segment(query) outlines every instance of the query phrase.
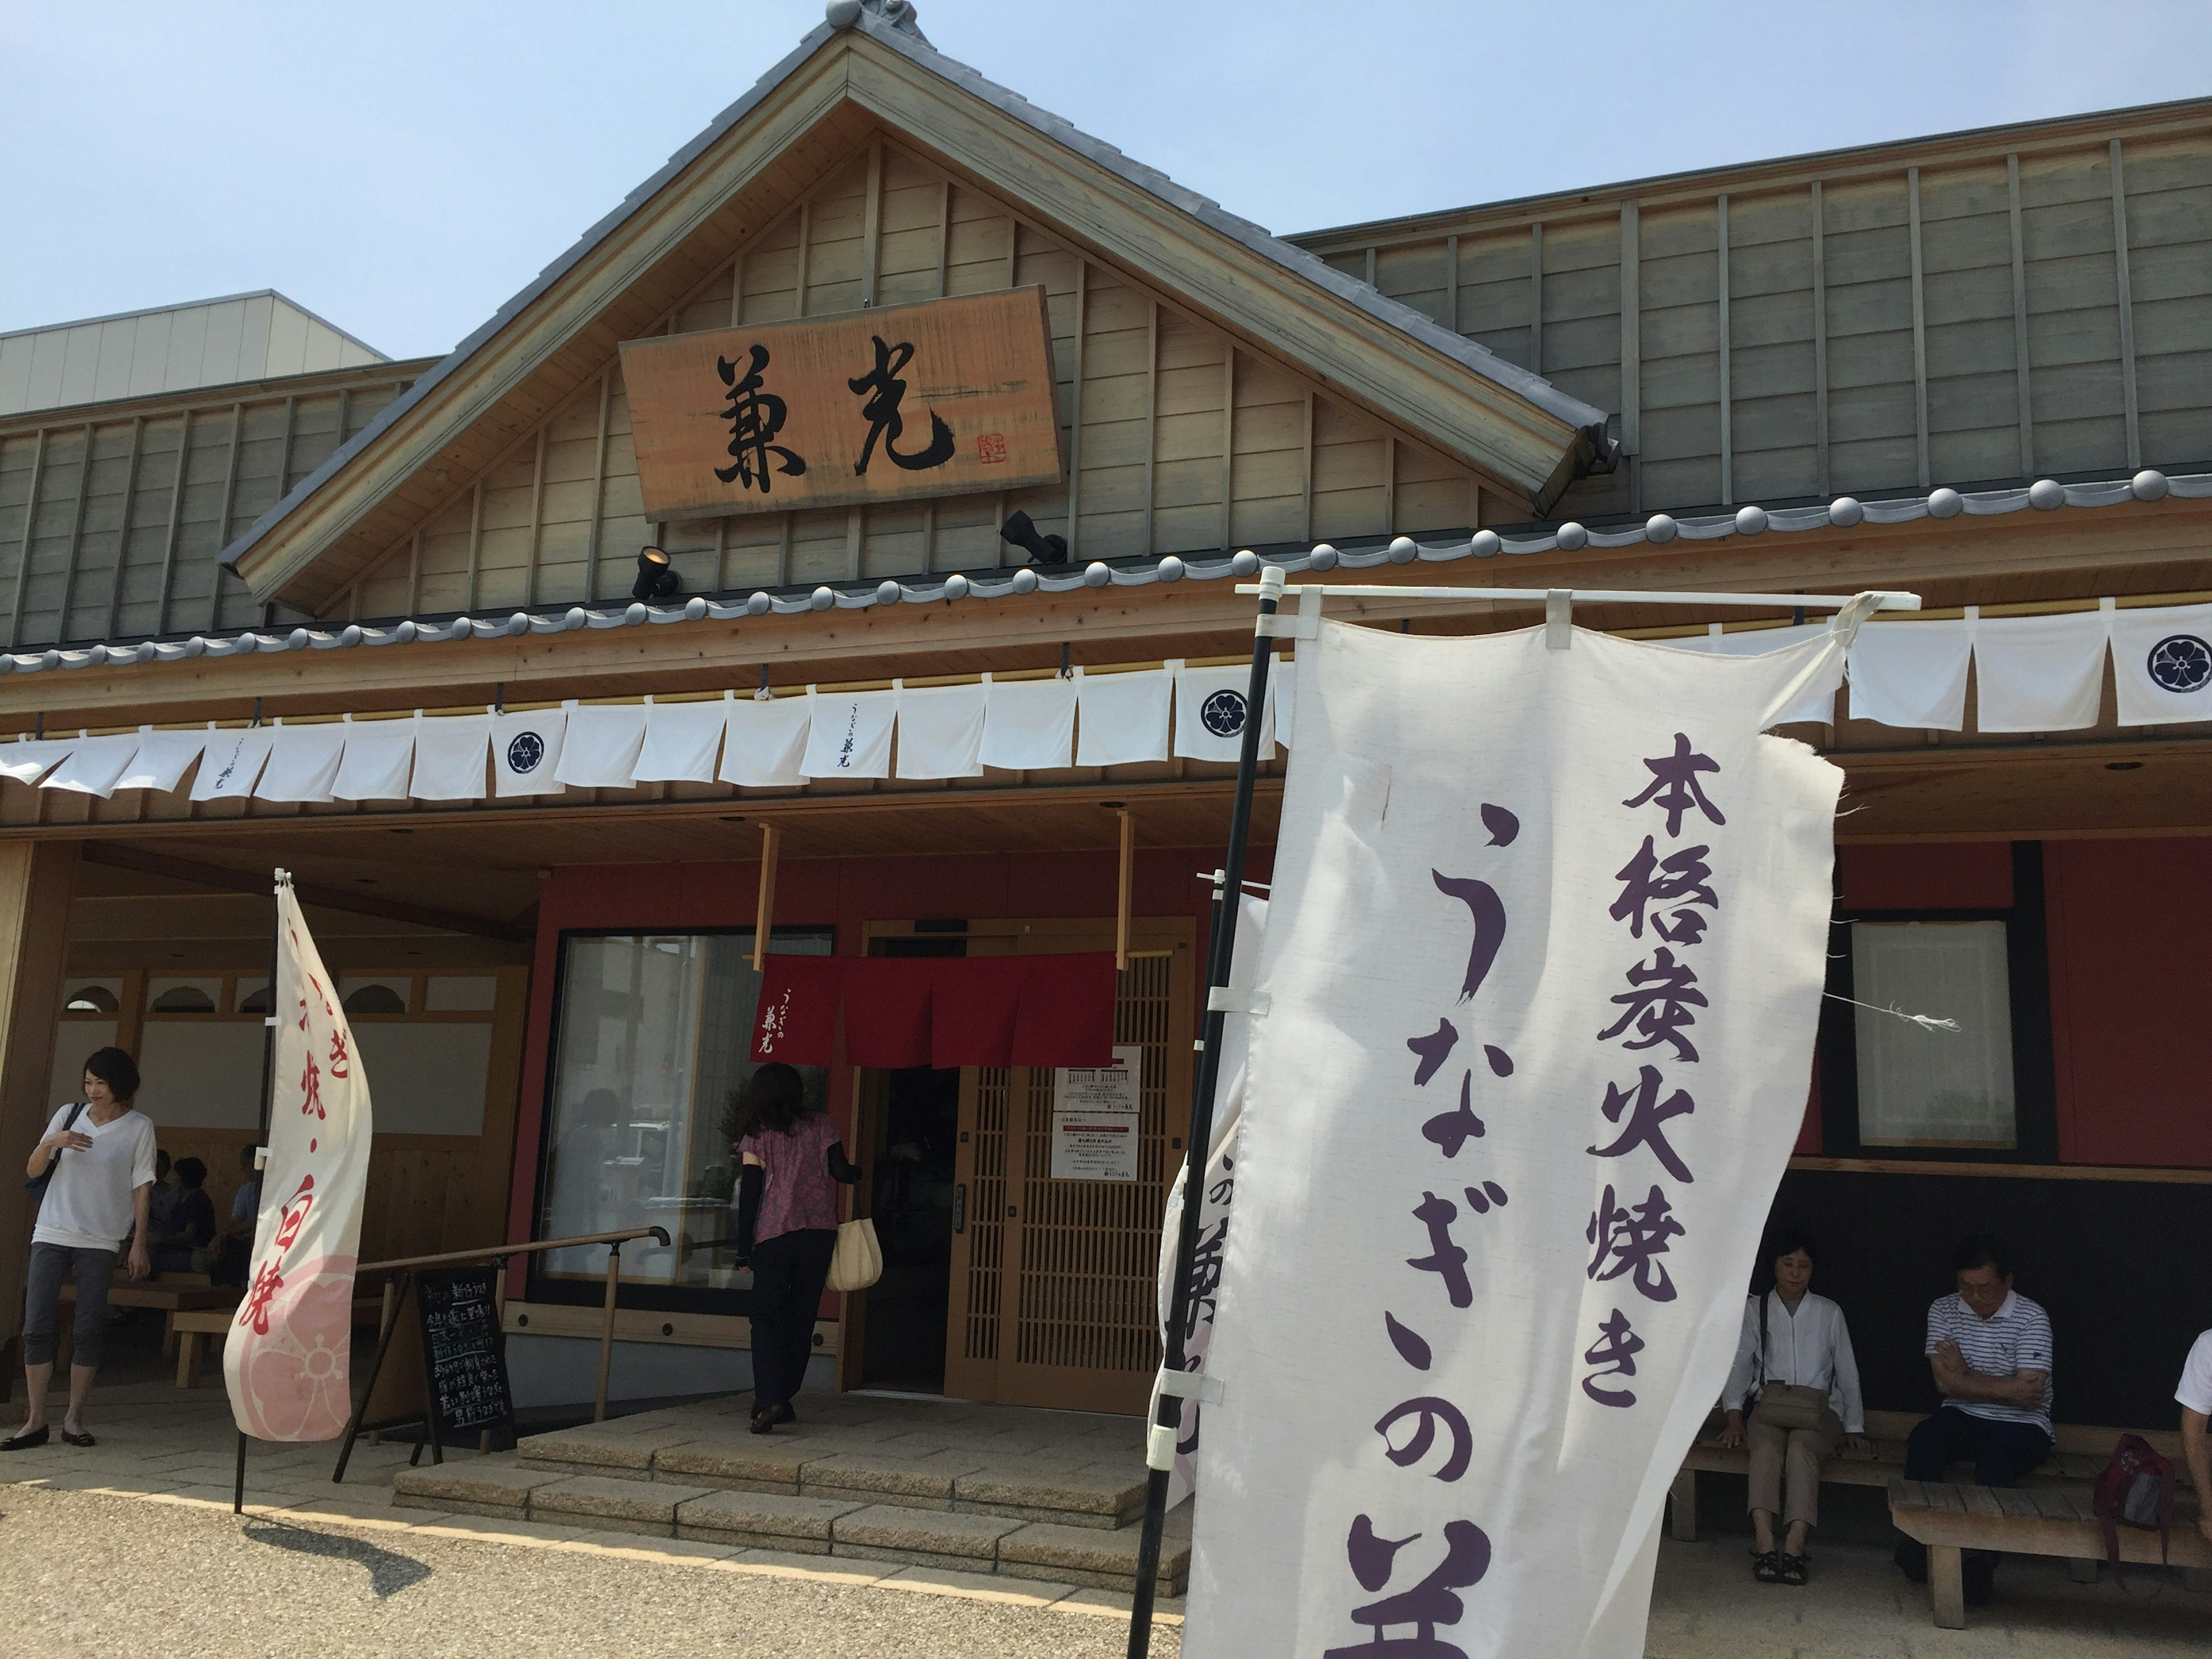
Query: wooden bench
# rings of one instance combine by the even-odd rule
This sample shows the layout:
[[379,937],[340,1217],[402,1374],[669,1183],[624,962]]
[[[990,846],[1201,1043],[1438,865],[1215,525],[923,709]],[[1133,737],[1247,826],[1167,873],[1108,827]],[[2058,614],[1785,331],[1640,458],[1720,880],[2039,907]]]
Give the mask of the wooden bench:
[[[1841,1449],[1822,1466],[1822,1484],[1886,1489],[1903,1478],[1906,1438],[1924,1414],[1869,1411],[1866,1414],[1868,1449],[1856,1454]],[[2124,1429],[2062,1424],[2056,1425],[2053,1449],[2042,1466],[2022,1480],[2023,1489],[2092,1484],[2105,1467]],[[1669,1536],[1682,1541],[1696,1540],[1696,1476],[1700,1472],[1747,1475],[1748,1449],[1723,1449],[1713,1443],[1721,1425],[1710,1421],[1685,1459],[1670,1492]],[[2190,1485],[2177,1431],[2136,1431],[2174,1463],[2184,1491]]]
[[[199,1374],[204,1349],[210,1352],[219,1347],[234,1319],[234,1308],[216,1310],[180,1311],[172,1316],[172,1323],[178,1342],[176,1385],[180,1390],[199,1387]],[[374,1327],[381,1323],[381,1298],[356,1299],[352,1322],[353,1325]]]
[[[1903,1533],[1927,1546],[1934,1623],[1943,1629],[1966,1626],[1961,1552],[1971,1549],[2057,1557],[2090,1565],[2092,1577],[2095,1562],[2107,1559],[2104,1537],[2087,1490],[2081,1487],[1996,1488],[1899,1480],[1887,1487],[1892,1519]],[[2212,1569],[2212,1550],[2197,1529],[2196,1504],[2186,1498],[2177,1503],[2165,1559],[2174,1566]],[[2162,1558],[2158,1534],[2121,1525],[2116,1531],[2122,1562],[2157,1565]]]

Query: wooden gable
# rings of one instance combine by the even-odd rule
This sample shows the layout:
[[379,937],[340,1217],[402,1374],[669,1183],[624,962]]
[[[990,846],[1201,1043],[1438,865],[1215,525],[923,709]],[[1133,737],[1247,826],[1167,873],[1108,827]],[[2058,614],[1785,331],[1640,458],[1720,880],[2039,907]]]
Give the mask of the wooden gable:
[[[998,527],[1018,507],[1067,541],[1079,561],[1469,528],[1480,521],[1479,475],[1329,396],[1310,376],[1252,349],[896,143],[878,136],[655,322],[658,332],[689,332],[1032,285],[1046,289],[1068,465],[1066,482],[1034,489],[861,508],[833,508],[669,522],[644,516],[620,363],[614,358],[479,472],[451,479],[446,501],[408,526],[327,611],[332,617],[366,617],[610,599],[628,593],[639,546],[655,542],[672,554],[688,592],[854,580],[996,566],[1020,557],[999,540]],[[1525,511],[1492,488],[1488,516]]]
[[[627,594],[639,545],[658,539],[675,553],[686,592],[872,578],[1006,562],[996,526],[1019,507],[1085,560],[1411,532],[1463,531],[1487,518],[1523,519],[1570,477],[1588,440],[1578,405],[1504,365],[1493,382],[1411,328],[1237,240],[966,92],[947,72],[856,29],[785,70],[751,109],[624,210],[619,228],[587,245],[441,367],[398,416],[240,541],[235,567],[258,594],[333,618],[608,599]],[[1069,476],[1048,489],[696,525],[647,523],[638,493],[617,349],[623,340],[1036,284],[1048,290]]]

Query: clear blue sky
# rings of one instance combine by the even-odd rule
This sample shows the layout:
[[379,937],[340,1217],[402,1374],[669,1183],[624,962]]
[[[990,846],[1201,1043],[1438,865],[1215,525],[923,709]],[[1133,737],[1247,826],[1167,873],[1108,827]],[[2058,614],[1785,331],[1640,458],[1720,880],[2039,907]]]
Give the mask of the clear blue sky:
[[[483,320],[820,21],[820,0],[161,0],[58,4],[0,1],[0,331],[272,286],[395,357],[444,351]],[[2212,93],[2212,6],[2204,0],[1923,0],[1777,3],[1777,0],[1589,0],[1510,7],[1439,0],[920,0],[921,21],[938,48],[1271,229],[1289,232],[1711,165]]]

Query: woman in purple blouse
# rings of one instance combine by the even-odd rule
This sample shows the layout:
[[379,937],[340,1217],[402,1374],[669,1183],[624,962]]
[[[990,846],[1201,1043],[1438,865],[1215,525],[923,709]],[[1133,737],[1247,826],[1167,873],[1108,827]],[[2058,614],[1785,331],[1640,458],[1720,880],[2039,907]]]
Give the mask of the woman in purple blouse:
[[738,1102],[739,1138],[732,1147],[743,1158],[738,1198],[738,1239],[753,1272],[750,1316],[754,1395],[751,1432],[763,1435],[796,1418],[792,1401],[803,1383],[817,1316],[835,1245],[839,1219],[838,1183],[851,1185],[860,1178],[828,1116],[810,1109],[799,1073],[787,1064],[762,1065],[743,1087]]

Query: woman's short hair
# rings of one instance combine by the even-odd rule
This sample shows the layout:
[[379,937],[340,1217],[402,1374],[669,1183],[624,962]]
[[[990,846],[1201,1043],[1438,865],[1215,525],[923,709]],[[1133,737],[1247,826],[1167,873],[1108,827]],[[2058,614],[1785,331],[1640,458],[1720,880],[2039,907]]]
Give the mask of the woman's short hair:
[[793,1066],[777,1061],[761,1065],[742,1087],[738,1098],[738,1125],[740,1137],[762,1131],[788,1133],[795,1122],[811,1110],[800,1074]]
[[82,1071],[106,1084],[112,1095],[119,1103],[134,1099],[141,1083],[140,1074],[131,1055],[119,1048],[105,1047],[94,1051],[85,1061]]
[[204,1161],[195,1157],[188,1156],[177,1160],[173,1168],[183,1187],[189,1189],[201,1187],[206,1178],[207,1170]]
[[1784,1257],[1802,1251],[1816,1264],[1820,1259],[1820,1252],[1809,1233],[1802,1227],[1793,1223],[1782,1223],[1771,1229],[1766,1246],[1762,1253],[1762,1265],[1771,1268],[1773,1263]]

